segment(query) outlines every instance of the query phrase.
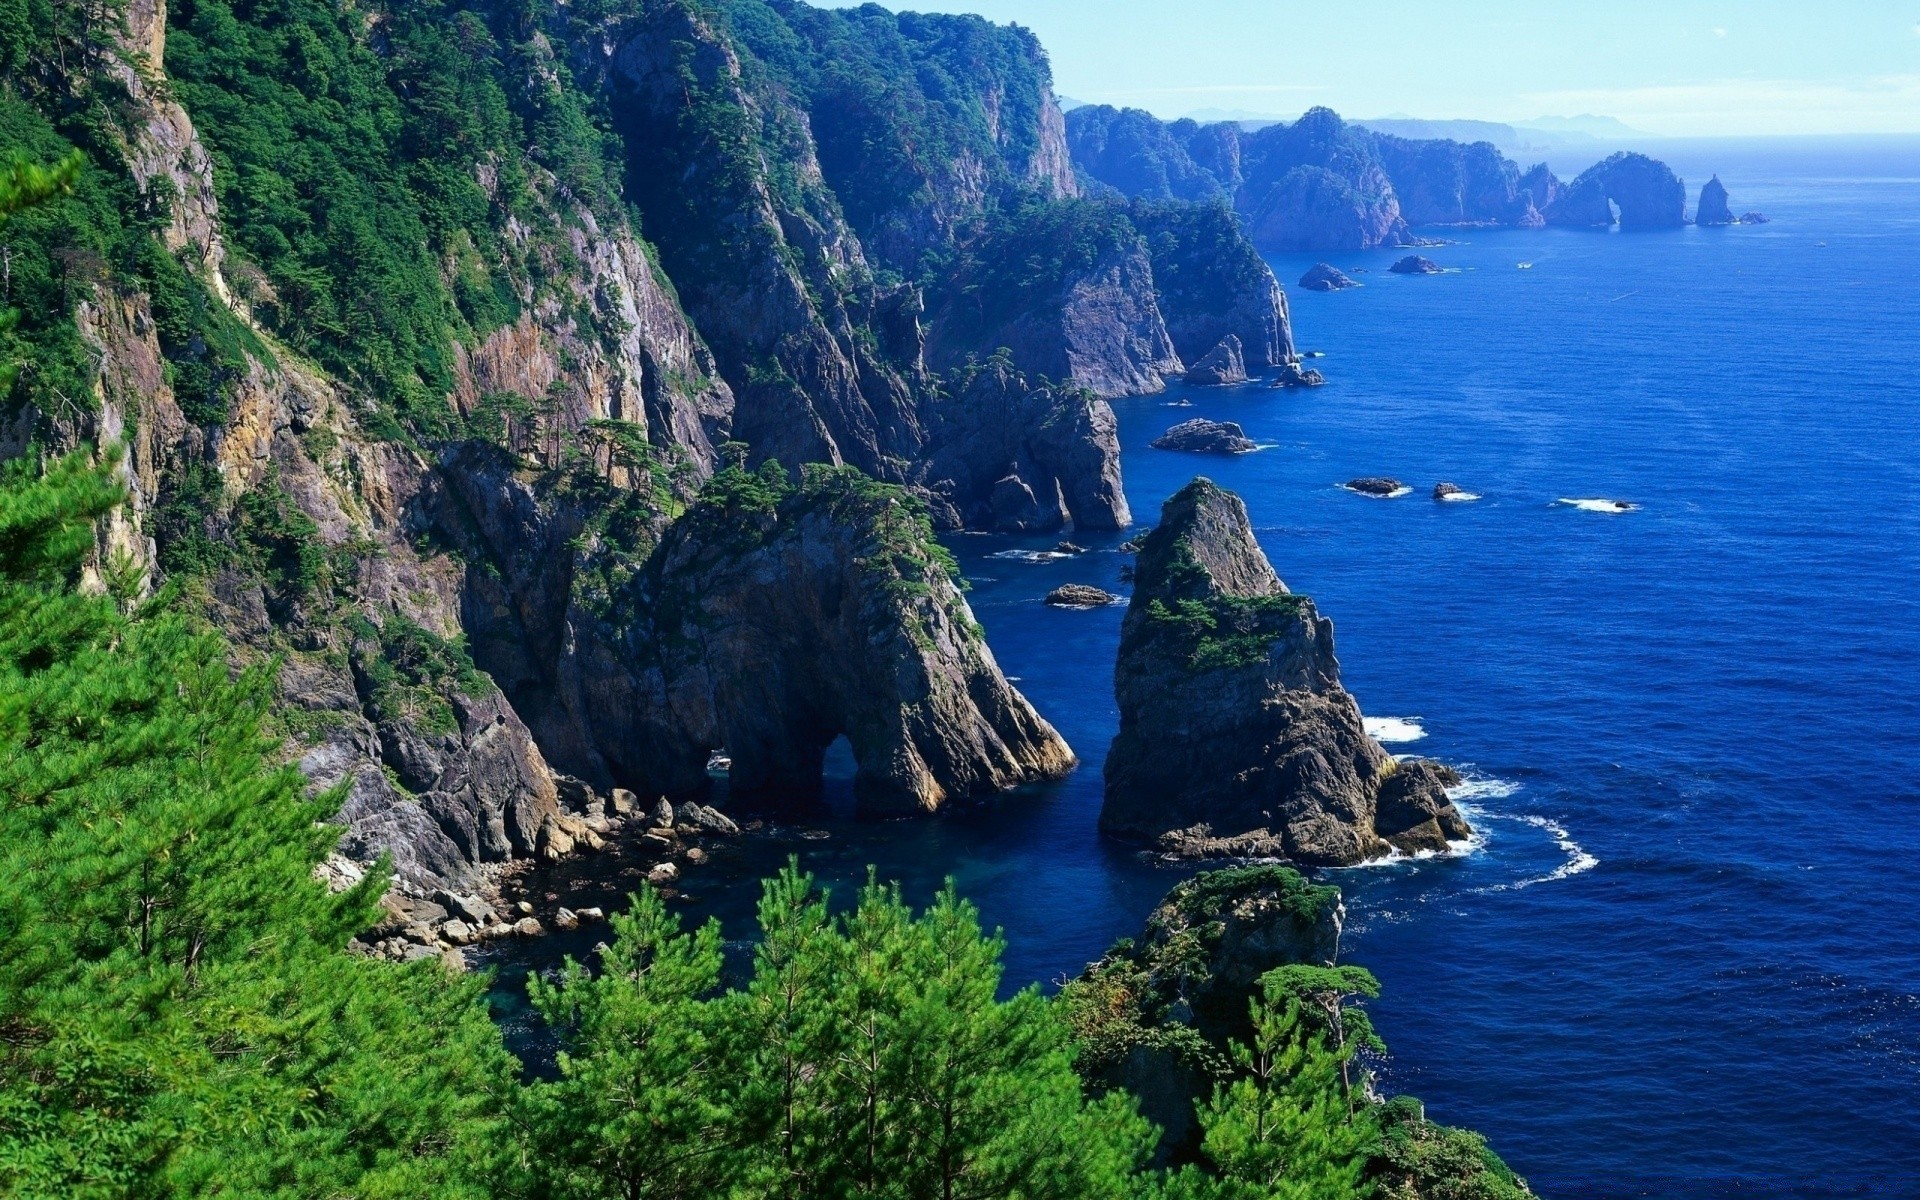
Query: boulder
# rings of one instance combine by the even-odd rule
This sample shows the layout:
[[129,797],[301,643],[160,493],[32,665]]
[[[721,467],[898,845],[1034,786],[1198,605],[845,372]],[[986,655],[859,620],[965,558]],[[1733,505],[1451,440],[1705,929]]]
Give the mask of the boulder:
[[495,910],[486,902],[475,896],[443,890],[435,893],[435,900],[448,912],[471,925],[484,926],[497,920]]
[[1241,342],[1237,336],[1228,334],[1210,351],[1189,369],[1185,377],[1186,382],[1193,385],[1212,386],[1245,383],[1248,378]]
[[1065,584],[1051,591],[1044,599],[1044,603],[1057,607],[1076,608],[1089,608],[1100,607],[1118,602],[1121,598],[1096,587],[1080,584]]
[[1769,218],[1762,213],[1750,211],[1742,214],[1739,219],[1740,224],[1756,225],[1769,223]]
[[1442,268],[1431,260],[1419,255],[1408,255],[1396,261],[1389,269],[1393,273],[1407,275],[1426,275],[1442,273]]
[[1107,835],[1181,857],[1268,856],[1324,865],[1353,864],[1398,849],[1412,853],[1466,837],[1471,831],[1445,795],[1445,777],[1433,770],[1401,768],[1363,728],[1359,706],[1342,687],[1331,622],[1320,616],[1312,600],[1289,592],[1259,549],[1238,496],[1198,478],[1169,500],[1138,556],[1135,590],[1124,621],[1114,680],[1121,725],[1107,757],[1100,827]]
[[648,873],[648,882],[656,887],[671,885],[679,880],[680,874],[678,866],[670,862],[664,862],[654,866]]
[[1346,489],[1364,495],[1383,498],[1390,498],[1407,490],[1404,484],[1399,480],[1387,477],[1361,477],[1349,481],[1343,485]]
[[1309,269],[1300,279],[1299,285],[1302,289],[1325,292],[1361,287],[1360,283],[1330,264],[1322,262]]
[[448,920],[442,927],[440,932],[448,941],[456,945],[463,945],[473,940],[475,936],[475,930],[465,922],[458,919]]
[[681,804],[676,810],[677,826],[690,827],[698,833],[726,836],[737,835],[740,831],[737,823],[713,807],[690,802]]
[[676,824],[676,812],[674,806],[665,797],[661,797],[656,803],[650,815],[651,823],[658,828],[670,829]]
[[531,916],[525,916],[512,925],[512,932],[519,936],[528,937],[539,936],[545,931],[538,920]]
[[554,913],[554,921],[555,927],[561,930],[572,930],[577,928],[580,922],[578,915],[565,907],[561,907]]
[[1442,500],[1451,495],[1464,494],[1465,490],[1453,483],[1444,481],[1435,484],[1431,494],[1434,500]]
[[1258,448],[1256,443],[1246,437],[1243,430],[1237,423],[1212,421],[1204,418],[1197,418],[1175,425],[1150,444],[1154,448],[1198,453],[1221,454],[1240,454],[1250,452]]
[[1318,387],[1327,383],[1324,376],[1318,369],[1304,368],[1297,362],[1284,363],[1270,385],[1275,388]]
[[621,815],[628,815],[636,811],[639,805],[638,797],[630,790],[623,788],[613,788],[610,794],[611,805],[615,813]]
[[1716,174],[1702,187],[1696,211],[1695,224],[1702,226],[1723,226],[1738,223],[1728,203],[1728,193]]

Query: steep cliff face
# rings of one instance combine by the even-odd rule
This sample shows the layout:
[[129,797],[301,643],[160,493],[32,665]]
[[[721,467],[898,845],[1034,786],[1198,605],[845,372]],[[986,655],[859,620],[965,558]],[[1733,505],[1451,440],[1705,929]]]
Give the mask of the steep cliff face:
[[1554,202],[1543,210],[1547,224],[1577,226],[1611,226],[1617,222],[1622,228],[1669,228],[1685,224],[1685,185],[1665,164],[1638,153],[1620,152],[1586,170],[1563,189]]
[[947,569],[924,506],[910,493],[843,468],[808,467],[798,487],[773,463],[752,474],[735,467],[715,477],[683,516],[667,493],[629,501],[609,519],[603,480],[532,475],[491,448],[468,445],[443,458],[442,534],[482,565],[467,572],[466,610],[475,658],[503,687],[557,765],[595,785],[686,797],[706,789],[708,757],[724,749],[732,759],[731,792],[789,799],[818,791],[825,746],[845,733],[861,766],[861,803],[877,811],[930,811],[953,799],[1064,773],[1074,762],[1070,751],[1002,676]]
[[1067,119],[1067,144],[1074,163],[1094,190],[1108,189],[1130,198],[1199,202],[1229,199],[1231,194],[1216,175],[1198,164],[1178,135],[1178,129],[1139,109],[1116,109],[1105,105],[1079,108]]
[[1177,354],[1186,362],[1195,362],[1229,336],[1239,339],[1248,365],[1254,368],[1281,366],[1297,359],[1285,292],[1224,201],[1209,204],[1134,204],[1129,215],[1149,248],[1158,303]]
[[[319,7],[263,13],[217,0],[185,0],[172,12],[134,0],[120,51],[79,57],[50,93],[1,97],[0,147],[52,159],[79,138],[95,161],[75,197],[11,233],[14,296],[33,307],[8,353],[33,352],[3,426],[8,454],[128,436],[129,509],[103,531],[102,555],[123,553],[200,605],[249,659],[279,655],[286,748],[318,786],[346,785],[344,850],[360,859],[391,853],[408,888],[474,884],[493,865],[550,849],[564,796],[583,796],[550,762],[604,786],[681,787],[704,780],[704,747],[737,743],[743,789],[816,784],[822,724],[854,737],[871,806],[909,811],[1066,770],[1072,754],[1001,676],[937,556],[919,500],[846,475],[782,498],[747,535],[700,507],[676,520],[733,437],[759,432],[757,451],[842,462],[846,446],[933,499],[944,523],[1124,525],[1111,410],[1084,391],[973,368],[952,387],[923,370],[920,289],[877,280],[814,155],[806,110],[692,9],[663,0],[575,45],[573,17],[542,10],[508,22],[487,3],[453,14],[400,2],[371,21]],[[922,81],[945,63],[977,142],[929,155],[928,197],[984,163],[989,184],[1070,193],[1062,127],[1032,38],[969,21],[915,32],[899,19]],[[649,207],[668,255],[638,238],[619,184],[647,160],[592,131],[594,111],[692,136],[667,145],[723,219],[705,227]],[[822,604],[801,614],[810,658],[781,667],[780,705],[744,691],[689,708],[693,678],[752,680],[793,635],[792,618],[755,598],[804,593]],[[717,314],[712,342],[683,308],[674,260],[726,268],[687,277],[743,310]],[[103,80],[115,114],[108,125],[62,116]],[[876,228],[911,226],[912,203],[875,213]],[[731,631],[732,660],[704,635],[715,622]],[[719,128],[743,134],[718,149],[699,140]],[[704,94],[686,110],[681,71]]]
[[1309,863],[1349,864],[1389,851],[1441,850],[1468,830],[1441,788],[1448,772],[1425,764],[1396,764],[1364,731],[1356,702],[1341,686],[1330,622],[1319,616],[1311,600],[1288,592],[1254,541],[1242,502],[1202,478],[1168,500],[1160,523],[1142,546],[1114,679],[1121,723],[1107,761],[1102,831],[1181,855],[1274,855]]

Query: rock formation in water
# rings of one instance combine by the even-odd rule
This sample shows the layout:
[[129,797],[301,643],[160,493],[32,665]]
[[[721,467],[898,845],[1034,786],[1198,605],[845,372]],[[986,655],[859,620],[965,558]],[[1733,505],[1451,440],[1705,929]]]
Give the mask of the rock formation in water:
[[1216,386],[1243,383],[1249,379],[1240,341],[1236,336],[1229,334],[1188,370],[1184,380],[1191,385]]
[[1364,731],[1358,705],[1341,686],[1330,621],[1320,617],[1310,599],[1288,592],[1255,542],[1241,501],[1205,479],[1197,479],[1166,502],[1160,523],[1141,545],[1114,678],[1121,725],[1107,758],[1101,830],[1174,856],[1272,856],[1316,864],[1351,864],[1389,852],[1440,851],[1470,831],[1444,791],[1457,777],[1436,763],[1395,761]]
[[1218,422],[1203,418],[1196,418],[1173,426],[1151,443],[1152,448],[1196,453],[1238,455],[1251,452],[1259,447],[1246,436],[1241,426],[1233,422]]
[[1769,223],[1769,218],[1760,212],[1750,211],[1742,214],[1739,219],[1739,224],[1747,224],[1756,225]]
[[1118,602],[1121,598],[1096,587],[1080,584],[1065,584],[1049,592],[1043,601],[1050,606],[1072,608],[1088,608],[1101,607]]
[[1564,187],[1557,199],[1543,210],[1548,224],[1584,227],[1605,227],[1617,223],[1624,229],[1679,227],[1685,223],[1686,196],[1683,182],[1665,164],[1639,153],[1619,152],[1588,169]]
[[1702,187],[1696,211],[1695,224],[1702,226],[1720,226],[1738,223],[1729,205],[1728,193],[1716,174]]
[[1349,481],[1342,486],[1351,491],[1365,495],[1384,498],[1396,496],[1408,490],[1401,481],[1388,477],[1361,477]]
[[1298,283],[1304,289],[1323,292],[1362,287],[1360,283],[1333,266],[1324,262],[1317,264],[1306,272]]
[[1426,275],[1443,273],[1443,269],[1436,263],[1422,256],[1408,255],[1394,262],[1389,269],[1392,273],[1407,275]]

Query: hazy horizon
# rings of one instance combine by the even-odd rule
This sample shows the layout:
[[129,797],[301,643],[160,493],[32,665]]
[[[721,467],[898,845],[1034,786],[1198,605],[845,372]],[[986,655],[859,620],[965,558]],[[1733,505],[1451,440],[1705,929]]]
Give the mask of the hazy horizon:
[[1056,91],[1082,102],[1142,108],[1169,119],[1207,111],[1285,118],[1321,104],[1356,118],[1395,116],[1524,124],[1546,117],[1605,116],[1653,137],[1920,133],[1920,4],[1912,0],[1832,0],[1825,4],[1618,0],[1612,5],[1544,11],[1541,5],[1499,0],[1451,9],[1394,0],[1360,9],[1284,1],[1192,0],[1178,7],[1135,0],[900,0],[898,8],[971,13],[1032,28],[1052,58]]

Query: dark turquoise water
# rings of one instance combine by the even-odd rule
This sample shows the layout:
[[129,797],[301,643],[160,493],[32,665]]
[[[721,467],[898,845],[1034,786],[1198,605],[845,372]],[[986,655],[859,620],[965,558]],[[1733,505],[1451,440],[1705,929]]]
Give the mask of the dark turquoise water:
[[[1345,952],[1384,980],[1374,1019],[1393,1050],[1385,1084],[1423,1097],[1433,1118],[1476,1128],[1547,1196],[1920,1196],[1920,455],[1920,141],[1671,145],[1657,148],[1697,187],[1711,169],[1770,226],[1625,235],[1570,231],[1457,233],[1464,243],[1424,252],[1452,271],[1423,279],[1387,275],[1391,252],[1334,255],[1368,286],[1332,296],[1292,292],[1298,337],[1332,381],[1312,393],[1217,388],[1120,402],[1127,488],[1141,522],[1196,471],[1242,493],[1275,568],[1334,619],[1346,681],[1370,716],[1399,718],[1425,736],[1391,744],[1465,769],[1483,846],[1465,857],[1323,873],[1346,890],[1353,919]],[[1038,600],[1063,581],[1119,587],[1118,537],[1080,537],[1093,554],[1037,563],[995,556],[1054,539],[954,538],[999,661],[1083,757],[1066,783],[939,820],[875,825],[823,816],[824,841],[786,837],[736,846],[688,879],[689,915],[717,913],[735,938],[750,931],[751,879],[793,853],[843,887],[874,863],[921,900],[948,874],[1006,934],[1009,984],[1058,980],[1128,933],[1177,878],[1097,839],[1101,757],[1114,728],[1110,675],[1121,609],[1062,613]],[[1271,449],[1235,460],[1199,460],[1146,447],[1169,424],[1193,415],[1235,420]],[[1361,474],[1393,474],[1417,489],[1396,501],[1367,500],[1334,486]],[[1435,504],[1426,493],[1441,478],[1483,495],[1477,503]],[[1558,501],[1623,497],[1640,510],[1608,515]],[[1274,259],[1288,285],[1315,259]],[[536,961],[593,937],[543,942]]]

